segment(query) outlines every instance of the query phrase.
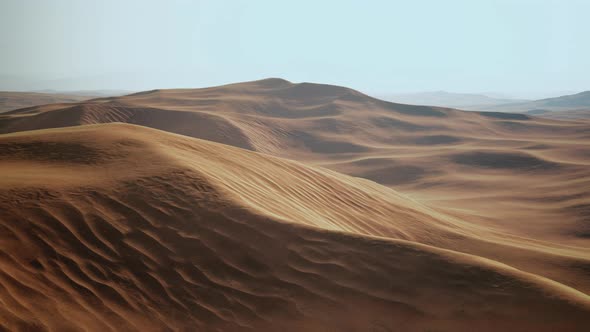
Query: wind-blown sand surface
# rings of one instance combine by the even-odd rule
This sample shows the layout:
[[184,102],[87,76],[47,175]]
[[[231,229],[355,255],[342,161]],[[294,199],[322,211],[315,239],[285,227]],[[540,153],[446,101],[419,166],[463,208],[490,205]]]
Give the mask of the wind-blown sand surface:
[[465,112],[446,108],[404,105],[385,102],[344,87],[308,83],[294,84],[278,78],[202,89],[154,90],[121,97],[100,99],[73,105],[49,105],[19,110],[0,117],[0,133],[98,123],[126,122],[217,142],[326,167],[339,172],[366,178],[396,189],[427,205],[471,222],[491,226],[506,232],[569,245],[587,247],[590,236],[590,123],[541,119],[522,114]]
[[511,330],[534,331],[584,331],[590,322],[589,248],[568,246],[511,235],[434,210],[394,190],[366,180],[246,150],[138,126],[118,124],[95,125],[0,135],[0,221],[0,302],[0,322],[6,330],[213,330],[233,331],[258,330],[291,331],[490,331]]

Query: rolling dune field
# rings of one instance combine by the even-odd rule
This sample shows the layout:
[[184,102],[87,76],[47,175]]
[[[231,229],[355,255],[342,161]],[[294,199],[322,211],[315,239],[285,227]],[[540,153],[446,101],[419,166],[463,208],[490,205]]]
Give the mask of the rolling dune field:
[[3,154],[1,187],[2,253],[0,280],[1,320],[5,330],[221,330],[225,331],[270,330],[315,331],[338,330],[417,331],[440,330],[458,331],[515,329],[543,331],[580,331],[590,323],[590,299],[588,295],[588,250],[512,236],[437,212],[402,194],[378,184],[295,162],[233,147],[132,125],[105,124],[9,134],[0,137]]
[[586,121],[558,121],[521,114],[468,112],[447,108],[388,103],[344,87],[270,79],[202,89],[157,90],[75,103],[34,106],[0,114],[0,326],[7,331],[304,331],[586,331],[590,321],[590,124]]
[[21,109],[0,117],[0,133],[100,123],[121,122],[141,125],[188,136],[204,139],[324,167],[343,173],[368,179],[399,190],[432,207],[443,209],[448,213],[521,235],[585,246],[590,232],[589,216],[590,180],[590,124],[585,121],[560,121],[537,118],[523,114],[468,112],[445,108],[396,104],[382,101],[344,87],[307,83],[294,84],[281,79],[268,79],[203,89],[154,90],[120,97],[98,99],[77,104],[58,104]]

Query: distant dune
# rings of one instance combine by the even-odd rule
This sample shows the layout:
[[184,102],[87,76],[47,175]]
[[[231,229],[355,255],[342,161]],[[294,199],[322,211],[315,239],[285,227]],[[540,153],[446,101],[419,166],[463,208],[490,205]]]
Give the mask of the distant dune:
[[366,178],[397,189],[430,206],[436,207],[456,216],[524,236],[534,236],[542,240],[587,246],[590,230],[588,223],[590,191],[590,126],[587,122],[555,121],[522,114],[495,112],[467,112],[446,108],[398,104],[382,101],[344,87],[308,83],[294,84],[281,79],[267,79],[258,81],[201,89],[153,90],[115,98],[105,98],[74,104],[58,104],[21,109],[0,117],[0,133],[100,123],[121,122],[140,125],[217,142],[329,168],[347,174]]
[[77,102],[93,98],[95,96],[73,94],[69,95],[65,94],[51,93],[23,92],[0,91],[0,113],[17,109],[33,106],[56,103],[68,103]]
[[[277,331],[493,331],[512,330],[535,331],[584,331],[590,322],[589,248],[535,240],[464,220],[427,206],[396,191],[367,180],[347,176],[329,170],[216,143],[137,126],[118,124],[104,124],[0,135],[0,209],[2,252],[0,275],[0,322],[6,330],[129,330],[152,331],[170,330]],[[522,159],[513,168],[538,167],[538,160]],[[490,156],[469,156],[466,163],[480,163]],[[242,131],[253,149],[261,143]],[[431,110],[449,115],[455,111]]]
[[125,90],[112,90],[107,89],[97,90],[57,90],[45,89],[47,90],[42,90],[32,91],[35,92],[53,94],[58,94],[80,96],[88,96],[93,98],[102,97],[106,97],[121,96],[133,93],[135,91]]

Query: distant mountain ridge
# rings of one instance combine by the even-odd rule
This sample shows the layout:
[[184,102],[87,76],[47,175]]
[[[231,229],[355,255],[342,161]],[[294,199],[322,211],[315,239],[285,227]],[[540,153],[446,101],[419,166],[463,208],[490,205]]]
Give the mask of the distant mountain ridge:
[[529,101],[522,99],[496,98],[483,94],[461,93],[455,93],[444,91],[433,91],[431,92],[423,92],[403,94],[379,95],[377,97],[393,102],[409,104],[425,105],[430,106],[440,106],[466,109],[471,110],[483,106],[504,104]]
[[482,94],[475,94],[453,93],[442,91],[437,91],[433,92],[429,92],[406,94],[398,94],[379,96],[384,99],[392,102],[421,105],[449,107],[472,111],[510,112],[515,113],[524,113],[537,116],[559,119],[569,119],[590,118],[590,91],[584,91],[579,93],[535,100],[524,100],[504,98],[495,98]]
[[557,107],[586,107],[590,106],[590,91],[584,91],[576,94],[538,100],[534,102],[548,106]]
[[558,119],[577,119],[590,117],[590,91],[584,91],[579,93],[551,98],[547,98],[528,102],[498,105],[483,109],[489,111],[512,112],[520,112],[532,115]]

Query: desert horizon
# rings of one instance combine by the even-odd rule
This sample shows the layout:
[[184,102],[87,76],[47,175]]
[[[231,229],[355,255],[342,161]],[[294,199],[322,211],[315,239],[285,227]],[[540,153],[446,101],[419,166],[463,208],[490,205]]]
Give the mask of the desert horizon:
[[590,326],[590,83],[584,70],[590,49],[578,42],[590,26],[582,16],[589,8],[584,1],[481,1],[451,0],[414,3],[395,1],[296,3],[221,1],[110,1],[99,2],[10,0],[0,4],[0,33],[3,50],[0,59],[0,331],[400,331],[406,332],[587,331]]

